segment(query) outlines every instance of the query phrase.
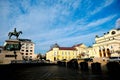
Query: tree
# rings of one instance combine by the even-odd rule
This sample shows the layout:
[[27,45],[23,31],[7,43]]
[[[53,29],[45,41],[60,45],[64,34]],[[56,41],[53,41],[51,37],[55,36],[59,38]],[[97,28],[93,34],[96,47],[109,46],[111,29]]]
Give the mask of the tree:
[[41,60],[42,58],[42,56],[40,52],[37,56],[38,57],[36,58]]

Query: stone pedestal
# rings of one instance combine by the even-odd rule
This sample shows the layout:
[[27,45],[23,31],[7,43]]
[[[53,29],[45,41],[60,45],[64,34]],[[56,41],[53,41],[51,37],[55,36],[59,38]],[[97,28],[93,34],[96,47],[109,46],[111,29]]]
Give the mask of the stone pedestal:
[[6,40],[4,46],[4,50],[10,51],[19,50],[20,50],[21,45],[19,40],[15,40],[9,39],[11,40]]
[[12,60],[22,60],[22,56],[20,52],[21,45],[19,40],[15,40],[9,39],[11,40],[6,40],[4,45],[4,49],[0,55],[0,57],[2,60],[3,64],[7,64],[11,63]]

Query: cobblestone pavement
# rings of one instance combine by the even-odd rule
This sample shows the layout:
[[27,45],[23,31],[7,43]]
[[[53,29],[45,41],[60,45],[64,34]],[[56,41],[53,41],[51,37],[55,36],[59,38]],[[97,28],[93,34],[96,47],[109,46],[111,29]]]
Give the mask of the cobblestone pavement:
[[2,69],[0,70],[0,74],[2,79],[0,80],[113,80],[109,75],[105,73],[95,74],[90,71],[88,72],[82,72],[79,70],[72,69],[60,66],[54,65],[50,65],[52,66],[34,66],[26,68],[25,66],[25,68],[21,68],[11,69],[8,68],[4,70]]

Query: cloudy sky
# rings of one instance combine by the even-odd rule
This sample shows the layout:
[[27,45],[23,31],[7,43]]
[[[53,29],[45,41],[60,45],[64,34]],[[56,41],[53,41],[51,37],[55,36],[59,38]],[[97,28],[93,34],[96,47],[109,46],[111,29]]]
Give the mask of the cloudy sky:
[[114,28],[120,27],[119,25],[120,23],[120,0],[0,0],[0,45],[3,45],[4,41],[8,39],[8,32],[14,31],[12,30],[17,27],[17,31],[21,31],[24,33],[18,38],[31,39],[35,44],[35,53],[44,53],[49,50],[51,45],[55,43],[57,43],[61,46],[68,46],[68,47],[72,46],[76,44],[83,43],[88,46],[90,46],[94,43],[95,35],[100,35],[100,37],[104,33]]

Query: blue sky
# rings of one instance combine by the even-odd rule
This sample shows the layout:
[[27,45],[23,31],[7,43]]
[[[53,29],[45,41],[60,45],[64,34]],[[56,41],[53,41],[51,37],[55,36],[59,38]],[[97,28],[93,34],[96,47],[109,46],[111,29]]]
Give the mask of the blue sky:
[[55,43],[57,43],[61,46],[72,46],[76,44],[83,43],[88,46],[90,46],[94,43],[95,35],[102,35],[106,32],[114,28],[120,27],[119,25],[120,23],[120,0],[0,0],[0,45],[3,45],[4,41],[9,38],[8,37],[8,32],[12,31],[16,27],[18,31],[22,31],[23,33],[20,37],[20,38],[31,39],[35,44],[35,53],[43,53],[43,54],[51,48],[49,47]]

